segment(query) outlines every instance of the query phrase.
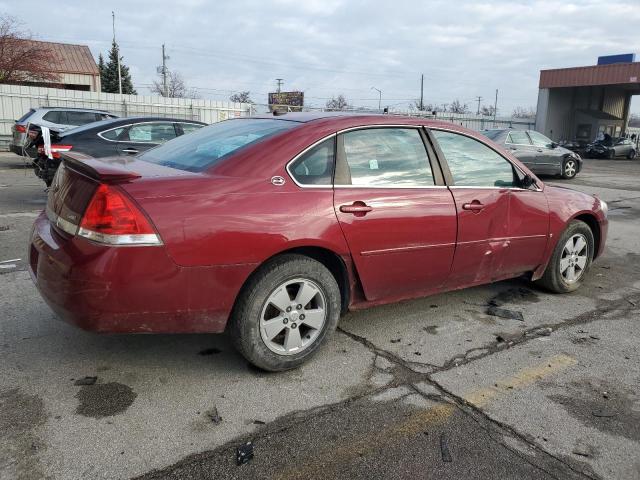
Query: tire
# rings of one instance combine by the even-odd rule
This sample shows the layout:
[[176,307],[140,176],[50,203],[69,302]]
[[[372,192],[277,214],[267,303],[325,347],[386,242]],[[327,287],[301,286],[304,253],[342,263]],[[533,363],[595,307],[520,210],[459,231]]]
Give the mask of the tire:
[[[275,258],[264,265],[254,274],[240,294],[230,320],[230,333],[236,349],[253,365],[267,371],[283,371],[298,367],[309,359],[336,329],[341,309],[340,289],[332,273],[320,262],[300,254],[287,254]],[[296,304],[296,300],[301,301],[303,288],[307,297],[312,299],[304,305]],[[290,345],[300,347],[287,350],[290,337]],[[318,320],[323,309],[323,324]],[[311,328],[311,320],[320,328]],[[271,341],[267,338],[278,331]],[[312,316],[303,312],[315,311]],[[314,296],[309,297],[308,291]]]
[[615,151],[613,150],[606,152],[606,158],[609,159],[615,159]]
[[562,166],[562,178],[567,179],[572,179],[576,176],[578,167],[576,160],[570,157],[568,157],[563,161]]
[[[573,220],[568,226],[562,234],[559,239],[544,273],[542,277],[535,282],[553,293],[566,293],[574,291],[580,287],[591,265],[593,259],[595,242],[592,231],[586,223],[578,220]],[[586,244],[585,261],[581,268],[574,258],[574,274],[579,269],[579,275],[573,282],[569,277],[570,270],[560,270],[569,264],[573,261],[570,257],[565,255],[565,248],[570,240],[572,240],[577,237],[582,238]],[[577,256],[576,259],[581,259],[581,256]]]
[[631,160],[635,158],[637,153],[635,149],[633,150],[631,150],[627,156],[627,158]]

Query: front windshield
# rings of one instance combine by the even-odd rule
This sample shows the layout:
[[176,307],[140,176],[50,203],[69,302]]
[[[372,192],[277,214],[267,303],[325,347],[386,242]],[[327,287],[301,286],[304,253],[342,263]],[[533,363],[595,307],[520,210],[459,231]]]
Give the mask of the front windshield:
[[285,120],[249,118],[251,119],[234,119],[212,124],[193,133],[179,137],[142,154],[138,158],[148,162],[179,169],[195,172],[203,171],[229,155],[249,145],[254,144],[276,134],[295,127],[300,124]]

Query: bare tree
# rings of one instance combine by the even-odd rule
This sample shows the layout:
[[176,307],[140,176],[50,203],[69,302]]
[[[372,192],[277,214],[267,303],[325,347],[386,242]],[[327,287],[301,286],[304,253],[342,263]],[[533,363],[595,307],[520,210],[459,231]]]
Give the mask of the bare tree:
[[444,111],[442,107],[442,106],[435,104],[429,103],[424,105],[424,110],[430,112],[436,112],[436,113]]
[[326,110],[331,111],[340,111],[348,109],[349,105],[347,100],[344,95],[341,94],[336,97],[332,97],[331,99],[327,101],[325,106]]
[[457,113],[462,114],[467,113],[469,112],[469,108],[467,104],[463,104],[457,99],[456,99],[451,103],[450,108],[449,112],[453,113]]
[[[188,89],[184,81],[182,76],[179,72],[167,71],[167,86],[166,97],[171,98],[198,98],[199,95],[195,89]],[[164,84],[161,73],[160,75],[160,79],[154,81],[151,89],[152,93],[155,93],[161,96],[165,96]]]
[[21,29],[21,24],[15,17],[7,16],[0,16],[0,83],[47,82],[55,82],[60,80],[59,74],[52,72],[56,59],[54,54],[49,48],[46,43],[33,40],[31,33]]
[[480,110],[481,115],[485,116],[489,116],[493,117],[495,113],[495,107],[492,105],[483,105]]
[[533,107],[522,107],[518,106],[513,110],[512,117],[515,118],[532,118],[536,116],[536,109]]
[[252,104],[255,103],[251,100],[249,91],[242,91],[233,94],[229,97],[229,101],[235,103],[248,103]]

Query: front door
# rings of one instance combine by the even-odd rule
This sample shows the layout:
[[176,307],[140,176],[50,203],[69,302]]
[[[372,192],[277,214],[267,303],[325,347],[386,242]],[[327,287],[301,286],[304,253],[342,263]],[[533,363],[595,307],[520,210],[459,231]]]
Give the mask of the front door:
[[520,130],[512,130],[507,136],[505,143],[505,147],[519,160],[534,172],[538,171],[538,161],[539,161],[537,149],[533,145],[526,131]]
[[144,123],[139,123],[129,126],[125,132],[121,135],[118,145],[118,151],[120,155],[135,155],[174,138],[177,136],[175,125],[171,122],[146,122]]
[[334,205],[336,214],[352,254],[367,300],[372,301],[414,297],[435,291],[444,284],[451,268],[456,240],[456,211],[452,196],[438,175],[434,176],[436,166],[434,154],[429,155],[425,143],[424,133],[418,128],[375,127],[349,131],[338,136],[338,156],[335,175]]
[[564,157],[563,150],[556,148],[552,140],[536,131],[530,130],[528,133],[537,152],[536,158],[537,158],[536,162],[539,167],[538,170],[532,169],[535,173],[548,174],[557,174],[562,173],[563,163]]
[[450,131],[431,129],[432,134],[449,170],[450,189],[455,200],[458,218],[458,228],[457,245],[451,274],[447,283],[447,288],[457,288],[489,282],[504,275],[507,252],[510,247],[509,232],[510,189],[519,184],[513,165],[501,155],[485,144],[465,134]]

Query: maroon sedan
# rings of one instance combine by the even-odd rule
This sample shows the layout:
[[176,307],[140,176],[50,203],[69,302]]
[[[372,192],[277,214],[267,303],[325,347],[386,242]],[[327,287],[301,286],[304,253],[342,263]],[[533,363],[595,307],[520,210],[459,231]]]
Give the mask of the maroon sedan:
[[49,193],[47,208],[35,222],[30,249],[30,273],[44,299],[61,318],[82,328],[98,332],[221,332],[228,328],[239,351],[252,363],[266,370],[285,370],[299,365],[312,355],[334,329],[342,312],[525,275],[553,292],[569,292],[579,287],[592,261],[602,253],[607,233],[607,206],[603,201],[580,192],[545,185],[511,155],[482,136],[452,124],[412,117],[299,114],[235,119],[211,125],[132,158],[95,159],[78,154],[66,156]]

